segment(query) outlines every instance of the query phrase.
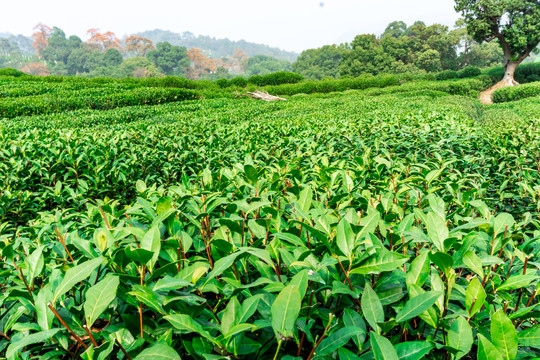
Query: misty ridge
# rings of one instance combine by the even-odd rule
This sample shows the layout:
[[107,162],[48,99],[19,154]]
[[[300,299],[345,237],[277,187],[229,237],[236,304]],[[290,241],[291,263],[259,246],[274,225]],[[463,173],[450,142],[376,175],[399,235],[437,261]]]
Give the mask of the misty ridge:
[[[223,39],[205,35],[196,35],[188,31],[181,33],[176,33],[171,31],[158,29],[153,29],[140,32],[134,35],[150,39],[155,44],[162,42],[168,42],[173,45],[189,48],[198,48],[211,58],[222,58],[232,56],[235,50],[239,49],[243,51],[250,57],[258,55],[263,55],[290,62],[294,62],[298,56],[298,52],[288,51],[262,44],[250,42],[243,40],[234,41],[227,38]],[[18,46],[20,52],[26,55],[30,55],[35,54],[35,50],[32,46],[33,38],[29,36],[19,35],[15,35],[8,32],[0,32],[0,39],[6,39],[11,43]],[[127,34],[124,38],[128,38]]]

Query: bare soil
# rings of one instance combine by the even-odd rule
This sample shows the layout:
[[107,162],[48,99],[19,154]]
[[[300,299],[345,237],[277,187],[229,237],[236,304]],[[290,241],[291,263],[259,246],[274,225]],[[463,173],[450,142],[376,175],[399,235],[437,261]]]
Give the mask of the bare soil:
[[495,91],[499,89],[510,85],[507,82],[501,81],[496,84],[490,88],[480,93],[480,97],[479,98],[481,103],[486,105],[487,104],[493,104],[492,95]]

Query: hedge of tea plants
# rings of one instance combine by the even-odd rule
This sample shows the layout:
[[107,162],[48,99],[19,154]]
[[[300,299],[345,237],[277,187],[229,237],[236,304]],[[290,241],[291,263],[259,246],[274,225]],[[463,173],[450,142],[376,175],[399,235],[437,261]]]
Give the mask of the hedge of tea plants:
[[414,82],[382,89],[350,90],[340,93],[291,96],[287,102],[266,103],[244,98],[220,97],[146,106],[141,104],[106,110],[89,107],[73,110],[0,119],[0,247],[2,259],[0,305],[0,355],[8,359],[381,359],[535,359],[540,348],[539,268],[540,236],[540,97],[484,107],[474,98],[482,86],[471,80],[444,82]]

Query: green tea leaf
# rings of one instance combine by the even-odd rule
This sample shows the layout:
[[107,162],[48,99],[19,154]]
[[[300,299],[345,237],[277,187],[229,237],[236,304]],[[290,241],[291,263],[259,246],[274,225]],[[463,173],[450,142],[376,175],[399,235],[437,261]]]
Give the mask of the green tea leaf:
[[455,349],[459,350],[456,355],[456,359],[460,359],[469,353],[471,349],[474,342],[473,339],[472,329],[467,320],[460,316],[453,322],[448,333],[447,345]]
[[241,312],[242,308],[236,296],[233,296],[230,300],[226,307],[221,320],[221,326],[223,334],[227,334],[231,328],[238,324],[241,318]]
[[405,305],[397,314],[395,318],[398,323],[406,321],[411,319],[426,311],[434,305],[437,300],[441,295],[441,292],[431,291],[421,294],[410,299]]
[[306,213],[308,212],[311,206],[313,196],[313,192],[312,188],[308,184],[300,194],[298,201],[298,204],[303,212]]
[[503,360],[503,355],[499,351],[489,340],[479,333],[478,335],[478,343],[477,360]]
[[484,272],[482,267],[482,263],[480,259],[473,251],[469,250],[464,255],[462,259],[463,263],[471,270],[475,273],[483,280],[484,278]]
[[349,308],[345,308],[343,315],[343,322],[346,327],[354,327],[364,329],[364,334],[360,333],[352,336],[352,339],[360,351],[365,341],[367,332],[366,329],[366,325],[361,315]]
[[403,342],[395,345],[395,349],[400,360],[419,360],[424,358],[434,347],[434,345],[426,341],[415,341],[411,342]]
[[497,235],[505,232],[506,228],[511,229],[515,222],[514,217],[511,215],[507,213],[500,213],[500,214],[496,216],[493,220],[493,226],[494,236],[496,237]]
[[518,338],[517,333],[512,322],[504,313],[502,309],[500,309],[492,315],[491,322],[491,338],[494,345],[499,351],[503,355],[503,359],[508,360],[513,360],[516,358],[518,346]]
[[440,252],[445,252],[444,241],[448,238],[449,234],[448,228],[445,222],[439,216],[434,213],[428,213],[426,217],[426,226],[429,238]]
[[424,251],[417,256],[412,262],[408,272],[406,276],[406,282],[407,286],[414,284],[422,287],[429,276],[430,272],[430,260],[428,257],[429,251]]
[[89,289],[86,293],[86,300],[84,304],[84,308],[86,323],[91,326],[116,297],[116,293],[120,282],[117,276],[109,275]]
[[378,226],[381,219],[381,214],[377,211],[371,211],[368,215],[361,219],[360,224],[363,228],[359,232],[356,237],[357,241],[361,241],[370,234],[374,233]]
[[289,285],[284,288],[278,295],[272,305],[271,310],[272,326],[277,338],[283,337],[286,338],[293,336],[293,331],[301,306],[301,295],[297,286]]
[[337,229],[336,243],[341,252],[348,258],[351,259],[352,257],[352,253],[354,249],[355,245],[355,236],[349,223],[346,219],[342,219],[339,223]]
[[399,360],[396,350],[388,339],[374,332],[370,332],[370,342],[373,352],[375,360]]
[[527,286],[533,281],[540,278],[540,276],[532,275],[513,275],[507,279],[504,283],[497,288],[496,291],[511,290],[519,289]]
[[487,296],[483,287],[478,278],[474,277],[469,284],[466,291],[465,303],[466,307],[466,311],[469,312],[469,315],[472,316],[478,312],[483,306]]
[[338,356],[339,360],[358,360],[361,358],[359,357],[349,350],[348,350],[345,348],[339,348],[338,351]]
[[34,278],[41,273],[44,265],[43,249],[46,247],[40,246],[35,250],[26,258],[25,262],[27,263],[28,279],[28,283],[31,285]]
[[445,253],[441,252],[438,252],[434,253],[430,253],[430,258],[437,267],[443,271],[447,278],[448,278],[454,262],[453,258],[449,255]]
[[22,337],[20,340],[13,342],[8,346],[6,353],[6,358],[9,360],[15,359],[15,355],[22,349],[32,344],[38,343],[42,343],[46,341],[55,335],[59,332],[66,329],[61,328],[57,328],[36,333]]
[[355,267],[350,273],[355,274],[366,274],[377,273],[387,271],[392,271],[404,264],[408,261],[408,256],[403,255],[395,252],[385,251],[381,254],[375,255],[359,266]]
[[177,329],[184,331],[187,333],[192,333],[194,332],[198,334],[217,345],[219,344],[210,333],[203,328],[203,326],[194,320],[193,320],[191,316],[183,314],[175,314],[173,315],[165,315],[163,318],[173,325]]
[[324,356],[331,353],[340,348],[344,346],[353,336],[358,336],[363,334],[365,338],[365,332],[363,329],[354,327],[345,327],[336,331],[322,341],[317,348],[315,355],[318,356]]
[[177,352],[173,348],[166,344],[159,342],[144,350],[135,357],[134,360],[181,360],[181,359]]
[[213,270],[209,273],[205,281],[201,287],[202,290],[210,280],[220,275],[225,271],[230,268],[235,261],[238,256],[244,253],[244,251],[238,251],[220,259],[215,262]]
[[91,273],[99,267],[104,260],[103,256],[85,262],[67,270],[65,275],[62,281],[56,290],[53,297],[52,303],[55,304],[59,297],[68,291],[76,284],[82,281],[91,275]]
[[381,303],[378,296],[372,288],[366,283],[362,296],[361,301],[361,305],[362,311],[366,320],[372,328],[378,332],[380,329],[377,323],[384,322],[384,311]]
[[527,346],[531,347],[540,348],[540,325],[535,325],[535,326],[519,332],[518,335],[518,342],[520,346]]

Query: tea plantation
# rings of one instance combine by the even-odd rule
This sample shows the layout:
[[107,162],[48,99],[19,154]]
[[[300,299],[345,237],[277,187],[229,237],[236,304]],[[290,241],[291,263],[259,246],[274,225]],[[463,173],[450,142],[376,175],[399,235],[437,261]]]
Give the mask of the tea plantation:
[[537,83],[528,84],[525,91],[501,90],[495,105],[480,106],[477,94],[494,82],[486,75],[475,78],[438,81],[386,76],[271,85],[262,88],[289,101],[264,102],[237,95],[234,87],[176,79],[136,80],[0,77],[0,357],[11,359],[252,359],[373,359],[377,360],[462,359],[538,359],[540,350],[540,101]]

